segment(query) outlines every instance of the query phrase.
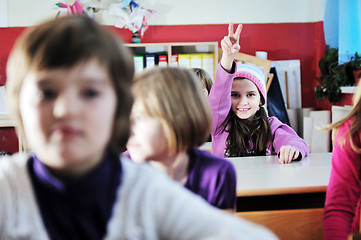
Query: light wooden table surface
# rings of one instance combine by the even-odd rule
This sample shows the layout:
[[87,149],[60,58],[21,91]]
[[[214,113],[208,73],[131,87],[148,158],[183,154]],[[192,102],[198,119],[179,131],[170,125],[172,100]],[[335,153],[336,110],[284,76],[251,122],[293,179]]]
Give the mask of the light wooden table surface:
[[245,157],[237,158],[227,158],[235,167],[237,175],[237,197],[250,196],[257,196],[268,195],[301,193],[326,192],[331,169],[331,153],[313,153],[300,161],[287,164],[280,164],[278,161],[278,157],[274,155],[270,156]]

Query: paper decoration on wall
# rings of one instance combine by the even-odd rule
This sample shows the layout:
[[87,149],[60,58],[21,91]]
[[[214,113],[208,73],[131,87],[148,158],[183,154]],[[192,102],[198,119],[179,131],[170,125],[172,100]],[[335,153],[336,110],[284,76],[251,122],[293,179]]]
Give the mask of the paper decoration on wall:
[[70,3],[68,4],[60,2],[56,3],[56,5],[59,9],[58,16],[71,15],[83,15],[83,8],[81,4],[77,0],[73,2],[75,3]]
[[143,37],[145,31],[148,29],[149,26],[148,19],[157,12],[154,10],[146,9],[142,8],[139,4],[132,0],[124,0],[120,3],[114,3],[109,6],[109,14],[117,18],[115,25],[115,27],[122,28],[126,28],[134,33],[139,31]]
[[[142,37],[149,26],[148,19],[153,16],[156,12],[155,10],[147,9],[143,8],[140,4],[133,0],[123,0],[116,3],[109,4],[109,14],[116,17],[115,27],[122,28],[126,28],[135,33],[139,32]],[[58,12],[57,16],[72,15],[87,15],[95,19],[95,13],[99,11],[100,9],[105,10],[103,5],[102,9],[102,0],[63,0],[60,2],[56,3],[56,5]]]
[[55,4],[58,8],[58,12],[57,16],[72,15],[87,15],[93,18],[94,18],[94,13],[98,11],[99,11],[101,4],[100,5],[100,0],[64,0]]

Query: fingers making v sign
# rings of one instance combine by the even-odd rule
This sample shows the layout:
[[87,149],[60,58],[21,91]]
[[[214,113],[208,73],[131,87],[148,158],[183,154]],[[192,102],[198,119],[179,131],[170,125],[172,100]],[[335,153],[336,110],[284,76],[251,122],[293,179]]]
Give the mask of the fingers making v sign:
[[234,24],[230,23],[228,27],[228,35],[223,38],[221,42],[222,52],[222,56],[221,63],[222,67],[229,71],[231,69],[233,60],[234,60],[235,55],[239,52],[240,48],[239,42],[242,29],[243,25],[239,24],[235,32],[234,31]]

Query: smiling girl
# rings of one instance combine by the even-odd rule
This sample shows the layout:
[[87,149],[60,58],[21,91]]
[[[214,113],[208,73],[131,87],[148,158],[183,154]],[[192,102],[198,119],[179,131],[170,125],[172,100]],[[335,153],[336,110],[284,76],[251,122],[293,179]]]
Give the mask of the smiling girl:
[[223,52],[221,60],[216,73],[215,81],[209,95],[209,100],[212,110],[213,124],[211,133],[212,135],[212,150],[215,155],[230,157],[254,156],[269,155],[274,153],[278,154],[280,163],[289,163],[294,160],[299,160],[308,155],[309,149],[304,140],[299,137],[293,129],[279,121],[276,117],[268,117],[264,106],[267,99],[267,95],[264,80],[265,78],[263,69],[251,64],[241,64],[237,66],[234,59],[240,48],[239,41],[242,25],[239,25],[235,33],[231,22],[228,35],[221,42]]

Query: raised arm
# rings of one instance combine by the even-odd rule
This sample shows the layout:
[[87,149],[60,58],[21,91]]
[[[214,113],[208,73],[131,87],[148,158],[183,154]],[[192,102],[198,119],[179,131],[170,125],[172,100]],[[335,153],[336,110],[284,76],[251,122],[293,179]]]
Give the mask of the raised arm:
[[[228,35],[224,37],[221,41],[222,50],[223,50],[221,61],[219,62],[214,81],[212,88],[208,97],[212,113],[212,118],[213,120],[211,133],[212,135],[212,147],[213,153],[220,156],[224,157],[224,140],[220,138],[222,138],[222,134],[219,135],[218,133],[219,128],[224,121],[228,114],[231,107],[231,98],[230,98],[233,79],[234,74],[236,70],[236,66],[234,62],[234,57],[238,52],[240,48],[239,42],[240,36],[242,29],[242,24],[238,25],[236,32],[234,33],[233,27],[233,23],[230,23],[228,29]],[[217,142],[222,143],[217,145]]]

